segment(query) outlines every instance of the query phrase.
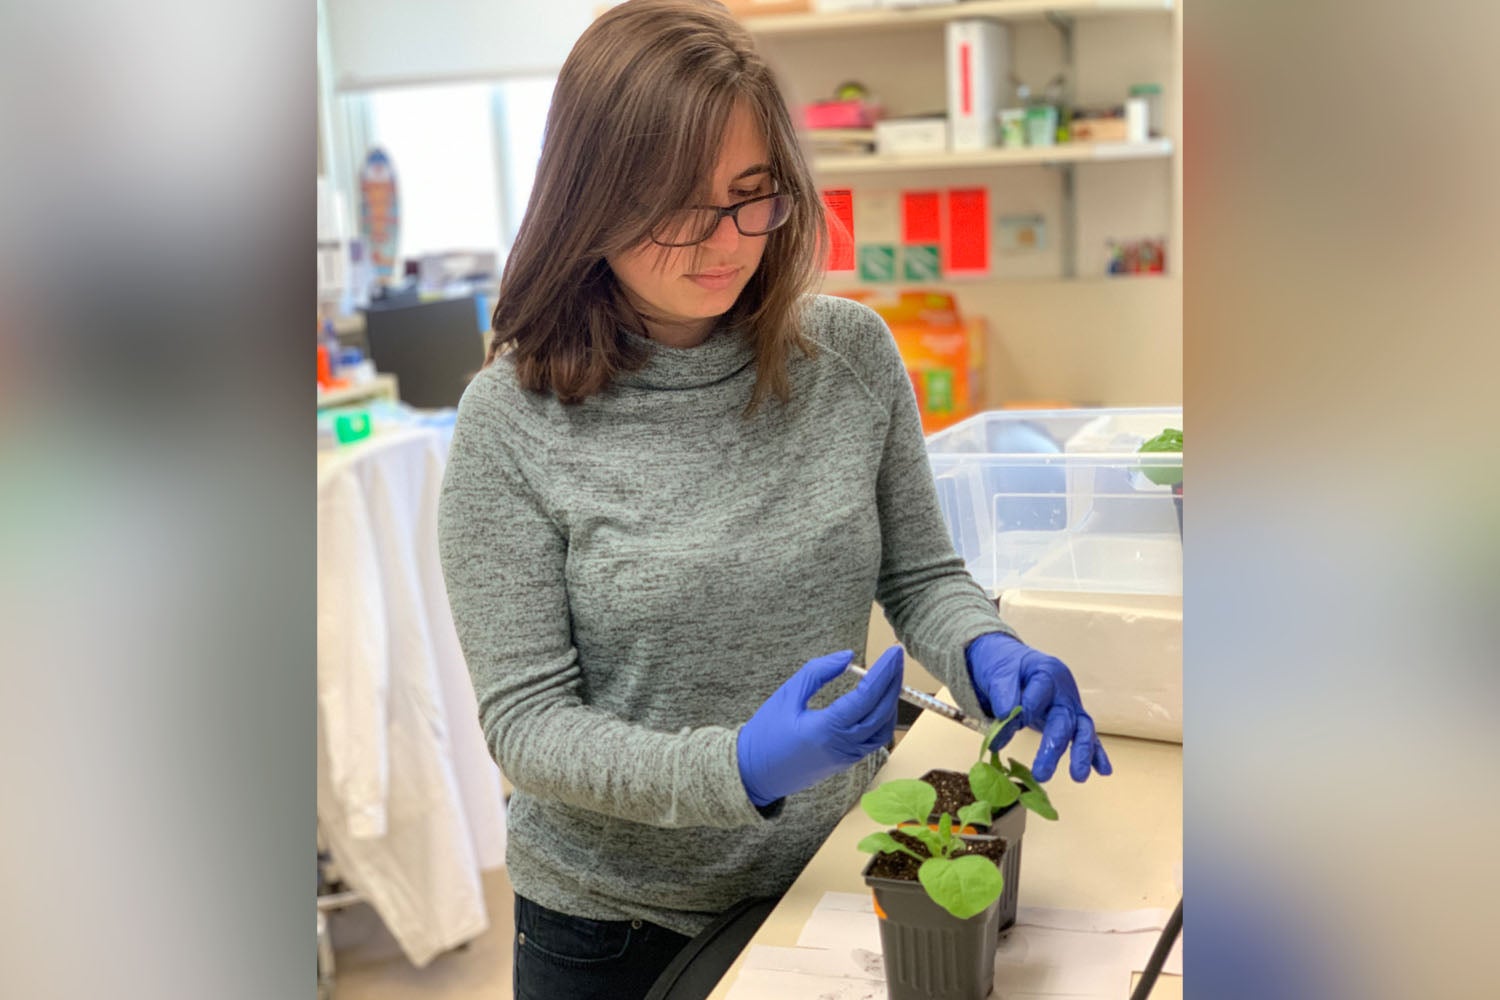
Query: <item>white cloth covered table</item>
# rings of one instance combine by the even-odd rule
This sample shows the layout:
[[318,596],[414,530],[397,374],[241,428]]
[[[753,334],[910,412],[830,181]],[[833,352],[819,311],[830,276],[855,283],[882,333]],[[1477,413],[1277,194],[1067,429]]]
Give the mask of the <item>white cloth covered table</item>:
[[453,627],[436,547],[436,508],[450,430],[403,427],[318,456],[318,708],[317,812],[320,828],[344,876],[370,902],[413,963],[419,966],[484,932],[488,924],[479,872],[504,865],[505,823],[500,773],[483,741],[473,691]]

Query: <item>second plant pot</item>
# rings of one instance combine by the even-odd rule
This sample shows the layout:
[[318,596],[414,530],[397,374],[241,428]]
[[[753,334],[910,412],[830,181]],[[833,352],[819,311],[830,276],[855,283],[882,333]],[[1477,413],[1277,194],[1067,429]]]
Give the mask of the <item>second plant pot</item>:
[[[1019,802],[1014,802],[995,815],[987,826],[975,826],[976,832],[998,837],[1006,842],[1007,847],[1000,868],[1005,883],[998,907],[999,922],[997,933],[1014,925],[1017,916],[1022,842],[1027,822],[1027,809]],[[975,800],[968,786],[968,776],[959,772],[935,769],[922,776],[921,780],[933,783],[938,775],[951,775],[955,789],[962,782],[962,802],[945,803],[939,798],[939,813],[944,805],[951,805],[950,814],[956,814],[957,809]],[[932,815],[929,822],[936,824],[940,815]]]

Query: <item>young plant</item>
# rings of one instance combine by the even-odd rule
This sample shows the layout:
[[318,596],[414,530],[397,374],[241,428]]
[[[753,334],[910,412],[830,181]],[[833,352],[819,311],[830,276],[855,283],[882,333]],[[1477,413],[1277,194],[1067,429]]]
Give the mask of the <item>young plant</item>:
[[982,912],[998,899],[1005,883],[999,869],[988,858],[978,855],[952,856],[964,843],[953,831],[952,818],[947,812],[942,813],[935,830],[928,826],[928,819],[935,804],[937,792],[929,783],[916,779],[894,779],[866,793],[861,800],[861,806],[875,821],[898,826],[901,832],[919,840],[929,854],[925,858],[886,831],[872,833],[861,840],[857,848],[867,853],[904,853],[920,861],[918,879],[931,899],[958,919],[967,919]]
[[[878,822],[896,826],[900,832],[918,840],[927,851],[926,858],[898,840],[888,830],[871,834],[861,840],[857,849],[867,853],[904,853],[919,861],[918,879],[931,899],[958,919],[966,919],[982,912],[1001,896],[1005,880],[992,860],[980,855],[953,856],[964,843],[954,831],[954,818],[944,811],[934,829],[928,822],[936,802],[936,788],[918,779],[893,779],[866,793],[860,801],[865,813]],[[959,824],[988,824],[995,813],[1018,801],[1049,820],[1058,818],[1044,790],[1025,765],[1011,758],[1006,767],[1000,764],[998,753],[988,748],[999,731],[1022,711],[1017,706],[1006,719],[997,721],[984,736],[979,759],[969,771],[970,787],[977,801],[958,809]]]
[[[1179,429],[1169,428],[1142,444],[1138,450],[1140,454],[1161,453],[1183,453],[1183,432]],[[1181,484],[1183,480],[1182,468],[1178,467],[1146,466],[1140,470],[1149,480],[1159,486],[1175,486]]]
[[995,813],[1019,800],[1023,806],[1049,820],[1056,820],[1058,815],[1044,789],[1025,764],[1013,758],[1007,758],[1007,765],[1001,765],[998,751],[990,749],[990,744],[1007,723],[1022,712],[1018,706],[1003,720],[996,721],[986,733],[981,743],[979,758],[969,771],[969,782],[976,801],[959,810],[959,819],[966,824],[988,825]]

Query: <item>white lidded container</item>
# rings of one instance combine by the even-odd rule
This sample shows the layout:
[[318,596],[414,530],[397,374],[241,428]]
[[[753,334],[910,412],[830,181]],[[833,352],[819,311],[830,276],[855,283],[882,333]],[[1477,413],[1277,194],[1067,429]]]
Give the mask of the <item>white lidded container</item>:
[[1182,428],[1181,407],[1155,408],[985,411],[928,437],[926,444],[942,507],[955,547],[973,576],[992,596],[1022,586],[1058,590],[1181,595],[1181,537],[1178,519],[1178,494],[1144,474],[1150,468],[1158,479],[1180,477],[1180,453],[1139,454],[1138,448],[1165,428]]
[[1140,446],[1166,428],[1183,429],[1181,407],[1148,408],[984,412],[928,437],[927,447],[941,507],[955,547],[972,575],[996,602],[1003,619],[1030,645],[1061,658],[1072,670],[1100,732],[1181,741],[1181,633],[1182,611],[1181,454],[1137,452]]

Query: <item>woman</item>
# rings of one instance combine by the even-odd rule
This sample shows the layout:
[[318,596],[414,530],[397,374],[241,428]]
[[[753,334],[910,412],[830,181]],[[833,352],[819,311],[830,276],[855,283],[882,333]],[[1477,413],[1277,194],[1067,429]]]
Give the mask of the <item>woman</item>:
[[1003,714],[1022,703],[1022,722],[1044,731],[1035,773],[1045,780],[1070,742],[1074,779],[1110,769],[1066,666],[1015,640],[954,553],[938,507],[910,383],[889,331],[873,311],[847,300],[807,295],[820,277],[825,217],[780,92],[746,32],[715,3],[686,0],[631,0],[604,13],[578,40],[556,83],[535,188],[501,285],[490,357],[460,404],[439,517],[448,592],[489,744],[512,784],[508,868],[517,895],[515,997],[639,997],[687,940],[738,900],[782,893],[886,760],[903,664],[900,646],[885,652],[857,685],[843,669],[863,646],[872,600],[878,599],[901,641],[974,713]]

